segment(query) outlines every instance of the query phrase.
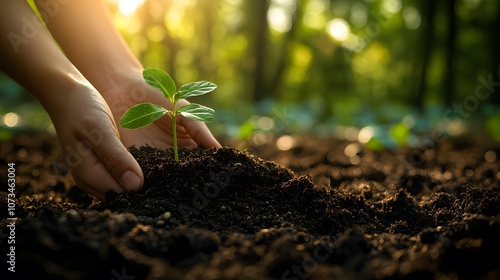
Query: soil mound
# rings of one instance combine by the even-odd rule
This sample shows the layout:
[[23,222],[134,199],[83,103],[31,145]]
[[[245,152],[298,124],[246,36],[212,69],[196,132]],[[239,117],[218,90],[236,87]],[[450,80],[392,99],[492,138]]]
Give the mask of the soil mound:
[[[352,164],[342,151],[352,143],[307,138],[291,150],[278,152],[272,145],[242,151],[234,148],[181,150],[179,163],[174,162],[172,152],[145,147],[131,147],[130,151],[142,167],[145,177],[144,188],[137,192],[117,194],[109,193],[105,201],[97,202],[73,186],[69,171],[57,162],[58,148],[55,139],[45,135],[19,136],[0,144],[3,155],[0,170],[5,175],[8,162],[16,162],[17,187],[16,192],[16,272],[13,279],[27,279],[34,276],[45,279],[217,279],[500,279],[500,168],[497,161],[485,160],[484,153],[499,155],[499,149],[482,146],[445,143],[434,149],[432,157],[420,166],[413,166],[406,161],[411,150],[371,152],[360,148],[357,154],[361,160]],[[0,234],[7,237],[7,193],[2,191],[1,222]],[[2,251],[7,250],[6,242],[2,242]],[[286,163],[287,169],[276,162]]]

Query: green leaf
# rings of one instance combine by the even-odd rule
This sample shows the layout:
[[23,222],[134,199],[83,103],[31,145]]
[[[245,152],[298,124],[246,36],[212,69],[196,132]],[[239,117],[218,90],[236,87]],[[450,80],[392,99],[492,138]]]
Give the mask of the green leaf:
[[195,120],[205,122],[211,122],[214,118],[215,114],[214,110],[205,106],[200,105],[198,104],[192,103],[187,105],[179,107],[176,112],[179,113],[185,117]]
[[255,129],[251,122],[249,121],[245,121],[239,128],[238,136],[240,140],[245,140],[247,139],[254,133]]
[[160,69],[154,68],[149,68],[143,71],[143,77],[146,82],[151,86],[159,90],[163,93],[166,98],[172,102],[174,102],[173,98],[176,92],[176,87],[175,83],[168,73]]
[[149,103],[142,103],[134,106],[125,112],[120,121],[120,126],[126,128],[133,129],[143,127],[148,125],[161,117],[166,114],[168,110],[158,105],[153,104]]
[[200,81],[196,82],[193,82],[185,84],[180,87],[178,92],[175,95],[175,101],[176,101],[190,97],[202,95],[212,91],[216,89],[217,87],[218,86],[213,83],[205,81]]

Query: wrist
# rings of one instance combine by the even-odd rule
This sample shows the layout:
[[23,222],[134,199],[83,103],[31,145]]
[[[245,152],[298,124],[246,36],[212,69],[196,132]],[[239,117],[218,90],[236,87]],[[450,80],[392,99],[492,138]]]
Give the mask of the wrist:
[[142,78],[142,72],[144,69],[141,65],[127,64],[129,65],[116,66],[118,65],[110,66],[106,66],[102,68],[102,75],[91,80],[90,81],[101,94],[105,98],[116,93],[117,89],[124,89],[128,87],[132,84],[137,84]]
[[67,100],[71,95],[75,88],[83,87],[92,90],[93,88],[91,84],[84,78],[82,74],[75,69],[72,69],[68,71],[61,70],[53,71],[42,79],[40,79],[41,82],[37,89],[33,90],[34,94],[45,109],[50,113],[59,110],[64,107]]
[[35,95],[51,118],[53,124],[56,129],[58,134],[66,135],[74,130],[68,128],[68,124],[70,128],[75,119],[74,115],[87,115],[75,112],[79,110],[88,107],[86,102],[96,102],[100,97],[92,84],[84,78],[82,74],[74,68],[54,71],[49,71],[50,75],[45,76],[44,81],[38,89]]

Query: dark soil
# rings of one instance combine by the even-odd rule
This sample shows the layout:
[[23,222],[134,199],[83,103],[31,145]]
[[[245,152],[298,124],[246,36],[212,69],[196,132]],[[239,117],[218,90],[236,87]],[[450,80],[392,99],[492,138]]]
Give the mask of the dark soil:
[[[143,169],[146,178],[144,188],[136,193],[110,193],[105,201],[98,202],[75,187],[69,171],[62,163],[57,142],[53,136],[42,134],[31,135],[21,134],[1,144],[0,172],[2,269],[10,279],[322,279],[500,279],[500,167],[498,160],[500,149],[485,143],[451,140],[425,151],[412,149],[393,151],[370,152],[357,143],[295,136],[295,147],[285,151],[278,150],[273,139],[263,146],[250,145],[246,151],[233,148],[181,150],[181,163],[174,163],[171,152],[145,147],[129,149]],[[6,263],[8,227],[7,190],[7,163],[16,162],[16,222],[15,233],[16,273],[8,272]],[[345,154],[346,146],[352,152]]]

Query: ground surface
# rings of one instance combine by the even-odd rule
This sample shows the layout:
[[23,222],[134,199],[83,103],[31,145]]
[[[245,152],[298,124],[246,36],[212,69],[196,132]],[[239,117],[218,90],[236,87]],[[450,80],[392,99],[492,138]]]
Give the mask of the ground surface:
[[[18,135],[0,144],[1,204],[0,208],[2,259],[6,257],[8,228],[7,181],[7,163],[15,162],[17,175],[15,217],[16,274],[8,273],[9,279],[72,279],[400,279],[500,279],[500,182],[499,149],[484,143],[452,140],[426,151],[415,149],[392,151],[370,152],[358,144],[329,139],[313,139],[305,137],[282,138],[278,150],[273,139],[262,145],[249,145],[248,151],[232,148],[182,151],[180,164],[173,162],[171,153],[146,147],[130,148],[146,175],[145,187],[139,193],[111,194],[106,201],[97,203],[76,188],[60,155],[57,141],[51,135]],[[2,270],[6,271],[8,265],[2,260]]]

